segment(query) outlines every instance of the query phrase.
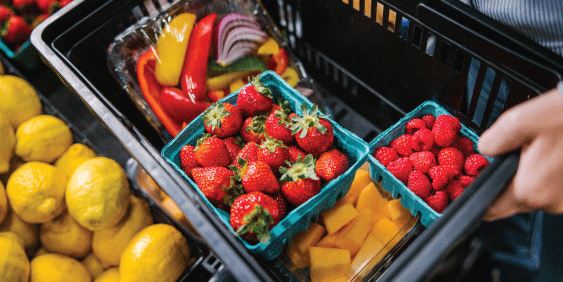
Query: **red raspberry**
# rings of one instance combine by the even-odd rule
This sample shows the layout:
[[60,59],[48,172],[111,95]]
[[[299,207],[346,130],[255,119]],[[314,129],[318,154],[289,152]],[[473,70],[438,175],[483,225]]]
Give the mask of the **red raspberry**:
[[424,115],[421,119],[425,122],[426,126],[428,129],[432,129],[433,126],[436,119],[435,116],[434,116],[430,114],[426,114],[428,115]]
[[403,157],[389,163],[386,168],[394,175],[397,179],[406,184],[408,180],[409,176],[412,171],[413,168],[412,163],[409,158],[405,157]]
[[438,156],[438,164],[441,165],[451,165],[456,167],[456,175],[460,173],[463,169],[464,161],[464,157],[463,153],[459,150],[453,147],[447,147],[440,150]]
[[478,154],[473,154],[466,158],[464,166],[465,172],[468,175],[473,176],[477,176],[485,167],[489,165],[489,161],[484,157]]
[[440,190],[444,189],[451,180],[455,177],[456,173],[456,167],[449,165],[438,165],[429,169],[428,172],[429,175],[432,180],[432,185],[435,190]]
[[432,209],[439,213],[442,213],[445,208],[447,207],[448,203],[448,195],[446,191],[444,190],[440,190],[442,191],[432,191],[429,196],[427,196],[424,200]]
[[456,138],[461,128],[461,125],[458,119],[452,116],[446,115],[441,115],[437,117],[435,122],[432,128],[432,132],[434,137],[434,142],[438,145],[442,147],[448,147],[452,145]]
[[421,198],[423,198],[427,197],[432,189],[432,185],[430,181],[427,177],[426,175],[419,171],[414,170],[410,174],[408,178],[407,186],[413,193]]
[[413,169],[417,171],[419,171],[423,173],[427,173],[430,168],[437,165],[436,159],[435,157],[431,152],[427,151],[424,151],[420,152],[416,152],[414,153],[409,157],[413,165]]
[[473,176],[471,176],[460,174],[455,178],[458,179],[463,185],[468,186],[475,180],[475,177]]
[[431,149],[433,147],[434,143],[434,138],[432,133],[430,129],[425,128],[421,128],[415,132],[412,138],[412,149],[415,151],[427,151]]
[[454,129],[454,131],[458,132],[460,131],[462,127],[460,122],[456,117],[449,115],[441,115],[437,117],[434,123],[434,127],[437,124],[441,125],[446,124],[450,126]]
[[466,186],[460,181],[454,179],[447,185],[445,190],[446,190],[450,200],[452,201],[456,199],[464,190]]
[[439,152],[442,148],[436,144],[434,144],[434,145],[429,151],[437,158],[439,154]]
[[452,145],[452,147],[456,148],[462,152],[464,156],[465,157],[469,156],[473,154],[474,154],[474,146],[473,141],[467,137],[462,135],[457,134],[459,135],[458,136]]
[[399,157],[394,149],[387,147],[383,146],[377,148],[373,155],[383,166],[386,166],[391,162],[396,160],[400,158]]
[[416,119],[411,119],[406,125],[405,129],[406,133],[412,135],[417,131],[422,128],[426,128],[426,124],[422,119],[414,118]]
[[412,146],[412,135],[406,134],[405,134],[390,142],[389,146],[396,151],[399,155],[403,157],[407,157],[411,155],[413,153]]

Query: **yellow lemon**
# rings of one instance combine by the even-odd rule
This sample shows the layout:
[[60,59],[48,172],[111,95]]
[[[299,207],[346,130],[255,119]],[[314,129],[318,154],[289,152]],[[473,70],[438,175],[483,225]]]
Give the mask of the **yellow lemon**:
[[1,225],[4,221],[8,213],[9,209],[6,193],[4,185],[0,181],[0,223]]
[[41,255],[44,254],[51,253],[43,247],[42,247],[40,248],[36,251],[36,252],[33,257],[36,257]]
[[94,282],[119,282],[120,280],[120,274],[118,266],[107,270],[97,277]]
[[115,225],[122,219],[128,209],[129,201],[129,183],[125,171],[115,160],[105,157],[96,157],[87,160],[75,170],[68,183],[66,191],[66,203],[70,214],[82,225],[90,230],[95,231]]
[[15,154],[27,161],[39,161],[47,163],[52,163],[64,153],[73,142],[73,136],[71,130],[65,122],[58,118],[50,115],[39,115],[26,121],[19,126],[16,131],[16,139]]
[[42,223],[50,220],[61,214],[64,209],[64,200],[65,190],[67,183],[67,177],[61,170],[49,164],[38,162],[28,162],[23,165],[14,172],[9,178],[6,189],[7,195],[14,212],[23,220],[30,223]]
[[4,114],[10,121],[13,127],[17,129],[19,125],[25,121],[31,118],[41,114],[41,103],[36,91],[28,82],[21,78],[13,75],[2,75],[0,78],[0,112]]
[[22,248],[25,248],[25,241],[20,237],[14,233],[10,231],[3,231],[5,232],[0,232],[0,237],[8,238],[13,240],[17,242]]
[[31,260],[30,282],[91,282],[92,280],[90,274],[84,265],[79,261],[66,255],[52,253],[48,253],[36,257]]
[[9,166],[9,171],[4,173],[0,173],[0,181],[4,182],[2,183],[7,183],[8,180],[12,173],[18,168],[26,162],[22,160],[22,159],[15,155],[11,158]]
[[8,236],[0,236],[0,244],[1,248],[0,255],[0,281],[7,282],[20,282],[24,281],[27,282],[30,274],[30,263],[22,246],[18,242],[18,241]]
[[76,143],[71,145],[55,163],[55,166],[59,168],[65,172],[70,179],[75,169],[85,161],[88,159],[98,156],[96,152],[84,144]]
[[62,254],[78,258],[82,258],[91,251],[92,241],[92,232],[76,222],[70,214],[66,212],[56,218],[41,225],[39,237],[42,244],[48,251]]
[[2,142],[0,142],[0,173],[5,173],[9,171],[10,165],[10,161],[13,155],[16,143],[16,139],[14,129],[11,123],[4,114],[0,113],[0,136],[2,136]]
[[110,227],[95,231],[93,236],[92,247],[94,254],[104,263],[110,265],[118,265],[120,260],[121,254],[133,237],[137,233],[144,228],[154,223],[149,205],[145,200],[144,200],[130,194],[130,204],[127,213],[119,223]]
[[11,231],[19,237],[23,239],[25,247],[26,253],[33,254],[38,245],[39,241],[38,234],[39,224],[31,224],[26,222],[21,219],[11,210],[7,214],[5,221],[0,225],[0,232]]
[[119,267],[120,272],[121,282],[165,282],[176,281],[180,276],[188,264],[190,253],[190,248],[186,240],[180,232],[172,226],[167,224],[158,223],[145,228],[135,235],[122,254]]
[[92,277],[92,279],[96,279],[99,275],[103,273],[106,268],[102,263],[95,255],[94,253],[89,253],[81,262],[85,265]]

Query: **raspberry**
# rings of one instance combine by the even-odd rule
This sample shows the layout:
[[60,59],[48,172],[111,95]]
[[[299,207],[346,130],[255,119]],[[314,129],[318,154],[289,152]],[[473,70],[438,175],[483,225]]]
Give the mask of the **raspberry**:
[[456,199],[464,190],[466,186],[460,181],[454,179],[447,185],[445,190],[446,190],[450,200],[452,201]]
[[434,144],[434,145],[429,151],[437,158],[439,154],[439,152],[442,148],[436,144]]
[[457,134],[459,135],[451,146],[459,150],[463,153],[464,157],[470,156],[470,155],[474,154],[474,146],[473,141],[467,137],[462,135]]
[[448,203],[448,195],[446,191],[444,190],[440,190],[442,191],[432,191],[430,195],[425,198],[424,199],[425,202],[434,210],[439,213],[442,213],[445,208],[447,207]]
[[452,127],[454,131],[458,132],[460,131],[462,127],[460,122],[456,117],[449,115],[441,115],[436,118],[436,119],[433,126],[437,125],[435,124],[443,125],[445,124]]
[[422,119],[414,118],[416,119],[411,119],[406,125],[405,129],[406,133],[412,135],[417,131],[422,128],[426,128],[426,124]]
[[464,165],[464,169],[466,174],[471,176],[475,176],[479,174],[486,166],[488,166],[489,162],[486,158],[478,154],[473,154],[466,158]]
[[434,143],[434,138],[432,133],[430,129],[425,128],[421,128],[415,132],[412,138],[412,142],[411,146],[414,151],[427,151],[431,149],[433,147]]
[[426,126],[428,129],[432,129],[433,126],[436,119],[435,116],[434,116],[430,114],[426,114],[428,115],[424,115],[421,119],[425,122]]
[[383,146],[377,148],[373,155],[383,166],[386,166],[391,162],[396,160],[400,158],[399,157],[397,153],[394,149],[387,147]]
[[409,158],[405,157],[403,157],[389,163],[386,168],[394,175],[397,179],[406,184],[408,180],[409,176],[412,171],[413,168],[412,163]]
[[434,137],[434,142],[438,145],[442,147],[448,147],[452,145],[456,138],[461,128],[461,125],[458,119],[452,116],[446,115],[441,115],[437,117],[435,122],[432,128],[432,132]]
[[447,147],[440,150],[438,156],[438,164],[441,165],[451,165],[456,167],[456,175],[460,173],[463,169],[464,163],[464,157],[463,153],[459,150],[453,147]]
[[417,171],[419,171],[423,173],[427,173],[430,168],[437,165],[436,159],[435,157],[431,152],[427,151],[424,151],[420,152],[416,152],[414,153],[409,157],[413,165],[413,169]]
[[423,198],[427,197],[432,189],[432,186],[430,180],[422,172],[414,170],[410,174],[408,178],[407,186],[413,193],[421,198]]
[[455,177],[456,173],[456,167],[449,165],[438,165],[429,169],[428,172],[429,175],[432,180],[432,185],[435,190],[440,190],[444,189],[451,180]]
[[475,180],[475,178],[474,176],[470,176],[461,174],[456,177],[463,185],[468,186]]
[[411,141],[412,143],[412,135],[406,134],[405,134],[390,142],[389,146],[396,151],[399,155],[403,157],[407,157],[411,155],[413,153],[412,146]]

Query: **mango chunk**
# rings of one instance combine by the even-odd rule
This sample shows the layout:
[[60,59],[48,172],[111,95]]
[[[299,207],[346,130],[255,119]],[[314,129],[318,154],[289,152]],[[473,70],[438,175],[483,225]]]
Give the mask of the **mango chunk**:
[[384,248],[385,244],[380,241],[374,234],[370,233],[367,237],[359,250],[355,256],[351,263],[350,269],[351,273],[357,273],[363,269],[367,267],[371,269],[385,256],[385,252],[381,252]]
[[305,267],[309,266],[309,261],[310,257],[308,251],[307,253],[303,253],[299,251],[296,244],[290,244],[287,249],[286,253],[289,259],[297,269],[305,268]]
[[382,195],[374,183],[372,182],[363,188],[360,194],[356,205],[356,209],[360,212],[366,209],[370,209],[374,211],[376,219],[387,218],[391,217],[387,204],[388,200],[384,197]]
[[367,185],[372,182],[372,180],[368,170],[360,168],[356,171],[353,182],[352,181],[351,187],[347,193],[339,202],[344,203],[351,203],[355,206],[359,196],[362,189]]
[[345,276],[341,276],[337,278],[333,279],[327,282],[349,282],[350,280],[350,279],[346,274]]
[[310,259],[310,277],[312,282],[330,281],[346,275],[348,274],[351,261],[350,253],[348,250],[335,248],[328,248],[312,247],[309,249]]
[[339,232],[335,242],[336,247],[349,250],[352,256],[353,256],[358,252],[367,236],[370,232],[373,227],[373,213],[371,209],[367,209],[363,211],[359,215],[347,225]]
[[302,231],[296,234],[292,239],[290,244],[295,244],[301,253],[305,253],[308,251],[309,247],[316,244],[321,239],[325,232],[325,228],[317,223],[311,222],[307,230]]
[[336,232],[334,233],[325,235],[324,237],[315,244],[316,247],[331,248],[337,247],[335,245],[336,239],[339,233],[340,232]]
[[352,204],[346,203],[336,205],[332,208],[324,211],[321,214],[326,229],[329,234],[331,234],[337,231],[341,228],[347,224],[352,220],[359,214]]
[[380,220],[376,222],[376,223],[371,231],[380,241],[386,244],[386,243],[390,242],[393,238],[393,237],[397,235],[401,229],[396,223],[387,218],[384,218]]
[[410,211],[401,204],[401,200],[400,198],[398,199],[394,199],[389,201],[388,204],[388,208],[391,215],[391,220],[396,223],[400,226],[404,226],[410,219],[412,215]]

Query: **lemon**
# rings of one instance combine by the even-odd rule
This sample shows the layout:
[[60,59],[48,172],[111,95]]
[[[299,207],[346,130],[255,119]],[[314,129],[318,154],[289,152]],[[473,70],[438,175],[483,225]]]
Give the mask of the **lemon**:
[[105,157],[96,157],[87,160],[77,168],[69,180],[66,191],[66,203],[70,214],[82,225],[90,230],[95,231],[115,225],[122,219],[126,212],[129,204],[129,184],[124,170],[115,160]]
[[135,235],[122,254],[119,267],[121,282],[163,282],[176,281],[181,275],[188,263],[190,255],[190,248],[186,240],[180,232],[172,226],[167,224],[158,223],[145,228]]
[[97,277],[94,282],[119,282],[120,280],[120,274],[118,266],[107,270]]
[[92,243],[92,248],[94,253],[103,263],[111,265],[118,265],[120,260],[121,254],[133,237],[137,233],[144,228],[154,223],[149,205],[149,204],[144,200],[130,194],[130,204],[127,213],[119,223],[113,226],[99,230],[94,232]]
[[25,121],[31,118],[41,114],[41,103],[36,91],[28,82],[21,78],[13,75],[4,75],[0,77],[0,112],[6,115],[14,128],[18,128],[19,125]]
[[86,267],[91,275],[92,279],[94,279],[104,272],[105,268],[101,261],[96,257],[94,253],[90,253],[81,261]]
[[42,223],[50,220],[61,214],[64,208],[64,200],[65,190],[67,183],[67,177],[61,170],[49,164],[38,162],[27,162],[15,171],[10,177],[8,181],[6,190],[8,198],[13,209],[18,216],[25,221],[31,223]]
[[38,245],[39,241],[38,235],[39,225],[37,224],[31,224],[26,222],[21,219],[11,210],[7,214],[5,221],[0,225],[0,232],[11,231],[19,237],[23,239],[25,247],[26,253],[33,254]]
[[43,247],[42,247],[40,248],[36,251],[36,252],[33,257],[36,257],[41,255],[44,254],[51,253]]
[[91,282],[92,280],[90,274],[84,265],[79,261],[66,255],[52,253],[48,253],[36,257],[31,260],[30,282]]
[[92,241],[92,232],[76,222],[70,214],[66,212],[56,218],[41,225],[39,236],[41,243],[48,251],[62,254],[77,258],[82,258],[91,251]]
[[18,236],[14,233],[10,231],[3,231],[5,232],[0,232],[0,237],[7,238],[11,239],[18,243],[22,248],[25,248],[25,242],[22,238]]
[[55,163],[55,166],[59,168],[65,172],[70,179],[75,169],[85,161],[89,159],[97,156],[97,153],[84,144],[76,143],[71,145]]
[[4,185],[0,181],[0,223],[1,225],[4,221],[8,213],[9,209],[6,193]]
[[15,154],[27,161],[39,161],[48,163],[52,163],[64,153],[73,142],[73,136],[71,130],[65,122],[58,118],[50,115],[39,115],[26,121],[19,126],[16,131],[16,141]]
[[2,136],[2,142],[0,142],[0,173],[5,173],[9,171],[10,165],[10,161],[12,157],[14,152],[14,148],[16,144],[16,140],[13,126],[6,116],[0,112],[0,136]]
[[0,257],[0,281],[7,282],[15,282],[28,281],[30,270],[30,263],[22,246],[18,242],[18,241],[8,236],[0,236],[0,244],[1,248]]
[[4,182],[2,183],[7,183],[8,180],[12,173],[18,168],[26,162],[22,160],[22,159],[15,155],[11,158],[9,166],[9,171],[4,173],[0,173],[0,181]]

